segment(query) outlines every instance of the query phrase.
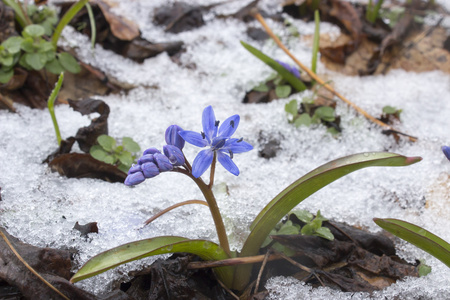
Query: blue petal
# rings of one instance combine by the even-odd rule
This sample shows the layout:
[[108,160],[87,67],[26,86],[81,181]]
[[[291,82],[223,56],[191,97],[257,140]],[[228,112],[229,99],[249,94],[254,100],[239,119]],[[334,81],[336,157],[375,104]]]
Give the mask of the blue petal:
[[165,136],[166,143],[169,145],[173,145],[179,148],[179,149],[183,149],[184,145],[185,145],[185,141],[179,134],[179,132],[183,130],[180,126],[176,125],[171,125],[166,129]]
[[156,148],[153,147],[151,148],[146,149],[143,153],[143,155],[149,154],[162,153]]
[[203,131],[207,138],[208,142],[211,142],[212,138],[214,138],[216,133],[217,133],[217,129],[215,125],[216,121],[215,115],[212,106],[207,106],[204,110],[202,114],[202,121]]
[[218,136],[225,137],[227,138],[232,136],[236,130],[239,124],[240,118],[240,116],[236,114],[228,118],[224,121],[220,127],[218,132]]
[[203,136],[199,133],[192,131],[180,131],[179,134],[185,141],[193,145],[200,147],[204,147],[208,145],[209,144],[207,140],[203,138]]
[[225,144],[220,150],[220,151],[227,152],[231,151],[234,154],[247,152],[253,149],[253,145],[241,140],[239,143],[239,139],[232,138],[234,139],[229,139]]
[[128,175],[138,172],[141,172],[141,168],[140,164],[133,164],[135,165],[131,166],[128,172]]
[[185,159],[183,154],[181,150],[177,147],[172,145],[165,145],[163,148],[164,154],[168,157],[170,162],[175,166],[180,166],[184,164],[185,163]]
[[160,172],[164,172],[173,170],[173,166],[170,161],[168,157],[162,154],[160,154],[156,153],[155,155],[154,153],[154,158],[156,165],[157,165]]
[[[151,178],[156,176],[160,174],[160,172],[158,168],[155,163],[151,162],[147,163],[143,163],[145,164],[141,165],[143,176],[144,174],[145,178]],[[133,173],[136,174],[138,173]]]
[[146,154],[144,155],[140,158],[138,160],[138,164],[141,165],[144,163],[150,162],[154,162],[154,159],[153,154]]
[[192,167],[192,175],[196,178],[200,177],[208,168],[211,164],[214,156],[214,152],[209,149],[205,149],[205,150],[200,151],[195,158]]
[[229,156],[221,152],[219,152],[217,153],[218,157],[218,160],[224,168],[234,175],[238,176],[239,174],[239,170],[238,168]]
[[446,156],[449,161],[450,159],[450,147],[448,146],[442,146],[442,150],[445,155]]
[[136,185],[143,182],[145,179],[145,178],[142,172],[135,172],[137,173],[133,173],[127,176],[124,182],[125,185],[130,186]]

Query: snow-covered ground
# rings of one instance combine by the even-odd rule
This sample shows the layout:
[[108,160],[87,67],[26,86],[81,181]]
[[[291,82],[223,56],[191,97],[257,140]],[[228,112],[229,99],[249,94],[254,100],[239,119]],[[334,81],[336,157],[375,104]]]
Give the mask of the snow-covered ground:
[[[273,71],[240,46],[241,39],[262,50],[272,57],[292,63],[272,41],[255,42],[246,35],[246,24],[234,19],[215,19],[213,13],[231,11],[244,5],[244,1],[237,1],[214,9],[205,16],[206,26],[187,32],[172,35],[152,24],[153,9],[167,1],[123,1],[117,11],[139,23],[143,37],[155,42],[183,40],[187,50],[181,57],[182,67],[176,64],[164,53],[138,64],[97,46],[93,54],[88,39],[69,28],[65,30],[62,45],[72,44],[84,60],[122,81],[139,86],[126,94],[97,97],[110,105],[109,134],[114,137],[132,136],[143,148],[164,146],[164,130],[173,123],[188,130],[201,131],[201,114],[206,105],[212,105],[219,120],[224,120],[232,114],[240,114],[241,121],[236,133],[254,146],[256,150],[234,156],[241,173],[237,178],[218,165],[215,184],[227,184],[230,194],[218,194],[218,203],[224,218],[233,248],[240,249],[252,220],[266,204],[286,186],[307,172],[330,160],[354,153],[369,151],[388,151],[410,156],[422,156],[424,161],[408,167],[394,168],[371,168],[358,171],[331,184],[298,205],[313,212],[319,210],[329,219],[365,227],[372,231],[381,230],[372,222],[373,217],[390,217],[402,219],[424,227],[446,240],[450,240],[449,198],[450,182],[450,163],[441,152],[441,145],[450,144],[450,75],[438,71],[417,74],[396,70],[384,76],[349,77],[327,71],[319,62],[318,74],[325,74],[339,92],[373,115],[378,116],[385,104],[403,109],[397,129],[420,138],[414,143],[403,139],[397,144],[368,121],[338,100],[337,112],[341,117],[342,134],[336,138],[328,134],[323,126],[294,128],[288,121],[283,106],[291,99],[300,99],[309,93],[299,94],[267,104],[242,104],[246,92],[270,75]],[[18,114],[0,111],[0,183],[1,190],[0,223],[13,235],[33,245],[55,247],[73,247],[79,251],[78,262],[82,263],[100,252],[127,242],[162,235],[176,235],[217,240],[212,220],[206,207],[196,205],[184,206],[165,215],[142,229],[142,223],[152,215],[179,201],[203,198],[200,192],[189,178],[177,173],[165,173],[133,188],[92,179],[68,179],[50,171],[42,162],[57,146],[50,115],[47,110],[34,110],[17,105]],[[432,273],[422,278],[409,278],[373,295],[373,299],[450,299],[450,271],[444,264],[406,242],[397,244],[399,254],[406,259],[424,258],[432,268]],[[312,289],[291,278],[272,278],[267,285],[273,299],[366,299],[370,295],[338,292],[326,288]],[[109,289],[112,280],[141,264],[150,264],[155,258],[150,259],[126,265],[76,284],[98,294]],[[74,136],[78,128],[90,124],[90,116],[82,116],[64,104],[55,108],[63,138]],[[261,137],[272,137],[280,140],[280,151],[270,160],[257,156],[262,144]],[[299,60],[308,65],[311,59],[311,47],[298,40],[290,40],[289,47]],[[77,223],[98,222],[99,233],[91,235],[88,241],[71,228]],[[313,25],[295,21],[301,34],[313,32]],[[199,149],[188,144],[184,151],[191,163]],[[269,25],[280,35],[286,34],[279,25],[269,21]],[[265,9],[276,10],[277,6],[268,0],[261,3]],[[322,31],[336,32],[336,27],[323,24]],[[204,0],[191,3],[209,4],[213,1]]]

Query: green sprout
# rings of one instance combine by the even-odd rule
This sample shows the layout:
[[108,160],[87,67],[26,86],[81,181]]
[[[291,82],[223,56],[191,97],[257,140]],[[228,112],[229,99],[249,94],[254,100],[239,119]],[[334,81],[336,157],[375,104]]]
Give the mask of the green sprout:
[[400,115],[402,112],[402,110],[392,106],[385,106],[382,108],[382,112],[386,115],[391,115],[397,118],[398,119],[400,119]]
[[366,8],[366,20],[371,23],[375,23],[375,22],[378,17],[379,12],[383,2],[383,0],[369,0],[369,2]]
[[93,145],[90,149],[90,155],[96,159],[103,162],[117,166],[117,167],[126,174],[132,165],[136,160],[137,157],[136,153],[140,151],[140,147],[132,138],[128,137],[122,138],[122,144],[118,145],[117,141],[113,137],[106,135],[100,135],[97,139],[98,145]]
[[320,15],[318,10],[315,10],[314,14],[315,26],[314,36],[313,40],[312,57],[311,70],[315,73],[316,73],[319,48],[320,34]]
[[52,120],[55,131],[56,136],[57,138],[58,146],[60,146],[62,140],[59,128],[54,110],[54,103],[61,87],[64,79],[64,73],[61,73],[55,86],[51,93],[47,103],[48,107]]

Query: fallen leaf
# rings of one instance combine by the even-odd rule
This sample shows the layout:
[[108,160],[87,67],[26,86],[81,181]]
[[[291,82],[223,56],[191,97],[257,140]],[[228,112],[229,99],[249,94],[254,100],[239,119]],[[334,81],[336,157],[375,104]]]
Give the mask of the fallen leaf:
[[109,23],[112,34],[119,39],[125,41],[130,41],[140,36],[139,26],[134,22],[122,16],[119,16],[111,12],[111,7],[107,2],[100,0],[96,0],[96,4],[98,5],[102,12],[107,22]]

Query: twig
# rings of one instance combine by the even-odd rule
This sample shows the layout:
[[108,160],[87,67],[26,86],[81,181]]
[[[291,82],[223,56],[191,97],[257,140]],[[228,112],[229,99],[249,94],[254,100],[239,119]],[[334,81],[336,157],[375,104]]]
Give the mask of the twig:
[[[214,261],[206,261],[194,262],[190,262],[187,267],[189,269],[195,269],[210,268],[236,265],[257,263],[261,262],[265,260],[265,255],[256,255],[258,256],[240,257],[227,259]],[[272,254],[266,259],[269,261],[280,259],[283,257],[278,254]]]
[[207,202],[202,200],[187,200],[173,205],[161,211],[150,218],[146,221],[145,220],[144,226],[147,225],[164,214],[176,208],[184,205],[193,204],[202,204],[206,206],[208,206]]
[[303,265],[297,262],[284,254],[280,252],[278,252],[279,255],[286,260],[292,264],[296,266],[302,270],[309,273],[315,277],[319,281],[322,286],[325,286],[321,279],[319,277],[314,270]]
[[238,300],[240,299],[237,295],[232,292],[228,287],[219,280],[217,278],[217,282],[221,285],[221,287],[224,289],[234,298]]
[[258,292],[259,286],[263,271],[265,267],[269,257],[270,253],[270,249],[265,255],[264,259],[259,272],[258,275],[254,291],[255,295]]
[[57,289],[50,283],[46,280],[29,265],[21,256],[15,249],[14,247],[3,232],[4,231],[0,230],[0,234],[4,240],[11,250],[16,256],[25,266],[28,269],[43,282],[49,287],[65,299],[70,300],[70,299]]
[[[264,19],[260,14],[256,12],[254,16],[261,24],[269,35],[282,50],[303,70],[313,79],[319,84],[324,86],[328,90],[343,101],[352,107],[358,112],[368,119],[382,127],[397,131],[394,128],[372,116],[352,102],[339,93],[332,87],[319,77],[307,67],[300,62],[283,44],[280,40],[273,32],[267,24]],[[404,134],[412,141],[416,141],[418,138]]]

